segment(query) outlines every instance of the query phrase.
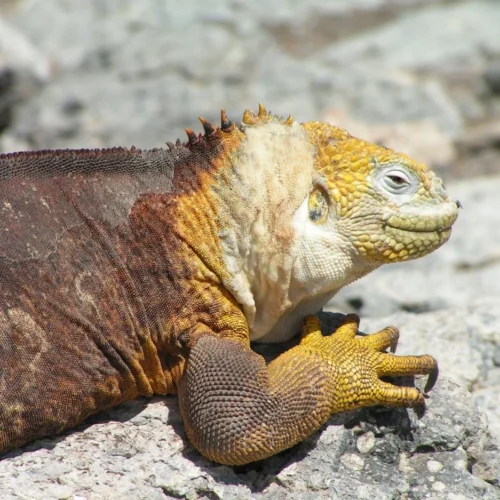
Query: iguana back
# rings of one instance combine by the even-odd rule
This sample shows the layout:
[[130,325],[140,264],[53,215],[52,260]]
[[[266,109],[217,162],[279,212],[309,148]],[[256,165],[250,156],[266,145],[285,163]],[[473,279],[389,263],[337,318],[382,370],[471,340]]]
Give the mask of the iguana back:
[[172,182],[176,163],[182,167],[190,151],[180,146],[169,150],[142,151],[133,149],[47,151],[0,156],[0,229],[0,447],[18,445],[38,436],[55,434],[79,422],[95,411],[137,396],[172,391],[171,382],[166,380],[153,342],[159,335],[155,307],[163,307],[169,288],[159,283],[161,274],[169,274],[168,252],[156,261],[157,248],[168,239],[168,233],[137,242],[137,236],[143,229],[134,222],[142,206],[155,197],[167,197],[175,189]]

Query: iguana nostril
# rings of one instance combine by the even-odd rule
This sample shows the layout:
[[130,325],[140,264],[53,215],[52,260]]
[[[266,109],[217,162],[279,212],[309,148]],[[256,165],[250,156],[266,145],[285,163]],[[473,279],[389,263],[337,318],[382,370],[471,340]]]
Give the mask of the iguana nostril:
[[459,200],[457,200],[455,202],[458,209],[459,207],[459,209],[463,208],[463,206]]

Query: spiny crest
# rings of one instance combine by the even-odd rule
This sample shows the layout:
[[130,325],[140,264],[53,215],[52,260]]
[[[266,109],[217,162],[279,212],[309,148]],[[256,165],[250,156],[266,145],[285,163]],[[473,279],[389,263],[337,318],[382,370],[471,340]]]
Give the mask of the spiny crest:
[[205,137],[207,137],[207,138],[211,136],[216,132],[216,128],[209,122],[202,117],[198,117],[203,127],[205,133]]
[[[228,117],[225,110],[221,109],[221,122],[219,127],[216,127],[202,117],[198,117],[204,129],[204,134],[197,134],[189,128],[184,128],[188,139],[184,146],[192,146],[205,139],[212,139],[219,136],[220,138],[220,133],[230,134],[237,129],[236,125]],[[290,127],[294,121],[291,115],[287,119],[274,115],[269,111],[260,103],[257,115],[248,109],[244,110],[242,121],[245,126],[256,126],[274,121]],[[174,149],[174,145],[168,144],[170,150]],[[181,145],[178,139],[175,146]]]
[[191,145],[196,144],[199,140],[200,139],[198,135],[192,130],[188,128],[185,128],[185,131],[187,135],[188,139],[188,143]]
[[232,121],[228,119],[227,115],[224,109],[222,109],[221,112],[221,128],[220,126],[221,131],[226,133],[230,133],[235,129],[235,125]]
[[244,125],[251,126],[255,126],[267,123],[271,121],[277,121],[282,124],[290,126],[293,122],[293,118],[291,115],[286,119],[273,115],[272,113],[267,111],[265,107],[260,102],[259,104],[258,114],[256,114],[252,111],[248,109],[244,110],[242,121]]
[[[192,130],[186,127],[185,130],[188,140],[185,145],[192,146],[198,143],[204,139],[211,139],[217,137],[220,133],[229,134],[236,129],[235,123],[228,119],[227,114],[223,108],[221,111],[221,123],[220,127],[216,127],[202,117],[198,117],[204,129],[204,134],[197,134]],[[180,141],[178,138],[176,146],[180,146]],[[167,143],[172,150],[174,145]]]

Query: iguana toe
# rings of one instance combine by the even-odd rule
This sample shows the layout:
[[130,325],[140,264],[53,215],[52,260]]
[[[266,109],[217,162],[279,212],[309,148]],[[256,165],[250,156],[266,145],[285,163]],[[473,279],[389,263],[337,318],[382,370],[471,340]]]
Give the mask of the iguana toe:
[[389,326],[376,333],[362,337],[356,339],[360,345],[381,352],[389,349],[393,354],[396,350],[399,338],[399,330],[394,327]]

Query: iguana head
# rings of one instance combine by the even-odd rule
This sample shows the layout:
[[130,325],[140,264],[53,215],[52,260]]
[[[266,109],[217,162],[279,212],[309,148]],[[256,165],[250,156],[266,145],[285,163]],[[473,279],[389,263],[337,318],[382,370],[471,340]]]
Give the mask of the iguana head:
[[282,340],[293,334],[301,318],[316,311],[341,288],[383,264],[413,259],[431,252],[448,240],[458,209],[458,203],[449,198],[440,179],[426,167],[403,154],[353,137],[341,129],[322,122],[295,123],[291,118],[283,120],[273,116],[260,106],[258,116],[245,110],[242,128],[233,132],[241,135],[231,157],[231,169],[223,169],[216,189],[224,207],[221,240],[227,268],[232,278],[226,286],[243,306],[251,328],[251,338],[272,341]]
[[451,233],[451,226],[456,221],[458,204],[450,200],[441,180],[425,166],[400,153],[353,137],[343,130],[328,124],[319,122],[310,122],[302,125],[316,150],[315,161],[315,171],[318,177],[308,198],[308,213],[311,223],[325,225],[350,242],[366,260],[384,263],[403,261],[416,258],[431,252],[447,241]]

